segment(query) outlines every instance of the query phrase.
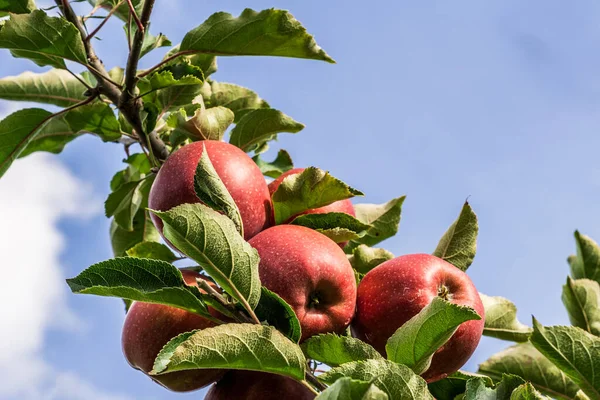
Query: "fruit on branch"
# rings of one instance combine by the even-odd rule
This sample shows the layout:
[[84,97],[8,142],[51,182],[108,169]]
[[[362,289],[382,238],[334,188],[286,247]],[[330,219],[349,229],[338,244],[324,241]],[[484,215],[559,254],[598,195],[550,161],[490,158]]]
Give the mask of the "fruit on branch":
[[[192,143],[182,147],[171,155],[160,169],[152,186],[149,197],[149,208],[161,211],[165,211],[182,204],[200,202],[194,190],[194,178],[197,166],[205,146],[215,170],[224,184],[239,209],[243,225],[245,240],[249,239],[271,224],[272,214],[270,196],[266,182],[259,168],[249,156],[237,147],[221,141],[205,140]],[[163,223],[157,215],[151,214],[154,223],[162,234]]]
[[242,400],[311,400],[315,398],[315,394],[299,382],[291,378],[280,375],[258,372],[237,370],[228,372],[221,380],[211,387],[204,400],[231,400],[235,399]]
[[349,324],[354,314],[357,290],[354,272],[343,250],[333,241],[324,235],[309,228],[293,225],[278,225],[265,230],[254,237],[248,242],[258,251],[260,258],[259,275],[263,285],[283,298],[294,310],[300,322],[302,331],[301,341],[320,333],[333,332],[342,333]]
[[484,308],[477,290],[468,276],[453,265],[437,257],[426,254],[412,254],[398,257],[381,264],[366,274],[359,285],[358,290],[356,315],[351,326],[353,335],[372,345],[385,357],[385,346],[388,339],[395,331],[429,304],[434,297],[438,296],[455,304],[472,307],[483,319],[469,321],[460,325],[452,337],[433,356],[430,368],[422,376],[429,382],[437,381],[456,371],[466,363],[479,343],[484,328]]
[[[348,214],[352,216],[356,216],[354,207],[350,199],[346,199],[337,201],[325,206],[313,209],[308,210],[290,218],[290,221],[299,215],[310,214],[320,214],[332,212],[339,212]],[[301,173],[305,168],[295,168],[284,173],[277,178],[268,185],[269,191],[271,195],[274,193],[286,177],[292,175]]]
[[[179,334],[197,329],[203,329],[215,326],[215,323],[203,317],[184,310],[164,305],[140,302],[134,302],[128,311],[123,328],[122,337],[122,346],[123,352],[128,362],[132,367],[140,370],[146,374],[152,370],[155,358],[166,343]],[[179,371],[151,377],[154,381],[171,390],[178,392],[182,392],[194,390],[207,386],[219,379],[226,371],[214,369]],[[197,286],[196,278],[205,279],[211,286],[215,285],[203,276],[195,272],[187,270],[181,270],[183,277],[187,285]],[[218,312],[209,307],[209,312],[216,317],[223,318]]]

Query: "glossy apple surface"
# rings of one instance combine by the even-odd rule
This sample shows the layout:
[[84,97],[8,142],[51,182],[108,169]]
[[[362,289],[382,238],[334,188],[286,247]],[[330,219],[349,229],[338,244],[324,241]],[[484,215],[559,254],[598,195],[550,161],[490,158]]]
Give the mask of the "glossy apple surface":
[[483,319],[462,323],[450,340],[435,353],[429,369],[422,376],[429,382],[437,381],[456,371],[464,365],[471,356],[479,343],[483,331],[484,321],[484,308],[477,290],[468,276],[460,270],[442,259],[426,254],[412,254],[398,257],[383,263],[367,273],[359,284],[358,291],[356,315],[351,325],[352,332],[355,336],[374,346],[385,357],[385,346],[388,339],[396,330],[430,303],[434,297],[438,296],[456,304],[472,307]]

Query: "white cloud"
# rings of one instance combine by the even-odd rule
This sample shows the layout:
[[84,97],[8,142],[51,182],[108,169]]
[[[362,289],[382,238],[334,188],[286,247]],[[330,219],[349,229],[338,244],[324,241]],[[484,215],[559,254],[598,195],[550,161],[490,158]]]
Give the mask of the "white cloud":
[[104,395],[73,373],[57,370],[45,362],[42,352],[45,335],[48,329],[60,329],[72,332],[83,324],[69,308],[66,301],[68,291],[60,265],[60,256],[66,240],[57,227],[57,222],[65,217],[86,218],[96,214],[101,210],[101,202],[92,196],[92,188],[76,178],[55,158],[48,154],[37,153],[22,160],[17,160],[0,180],[0,219],[2,226],[0,233],[0,262],[3,274],[0,281],[0,318],[2,325],[0,332],[0,374],[2,382],[0,386],[0,398],[39,399],[83,399],[120,400],[124,398]]

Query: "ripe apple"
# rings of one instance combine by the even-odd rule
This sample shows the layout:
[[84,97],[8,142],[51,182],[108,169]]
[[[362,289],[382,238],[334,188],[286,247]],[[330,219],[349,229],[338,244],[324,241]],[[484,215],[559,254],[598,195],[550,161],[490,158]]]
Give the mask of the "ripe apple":
[[302,334],[301,341],[320,333],[332,332],[341,333],[349,324],[354,314],[356,298],[356,283],[353,270],[346,256],[337,244],[323,234],[302,226],[290,225],[279,225],[267,229],[248,241],[258,251],[260,258],[259,275],[263,285],[283,298],[294,310],[301,324]]
[[258,372],[237,370],[228,372],[221,380],[211,387],[204,400],[232,400],[234,399],[245,400],[311,400],[315,398],[315,394],[305,387],[299,382],[291,378],[280,375]]
[[[266,182],[259,168],[249,156],[237,147],[221,141],[203,140],[186,145],[172,154],[160,169],[152,186],[149,196],[149,208],[161,211],[165,211],[182,204],[201,202],[194,191],[194,178],[198,162],[205,146],[211,161],[217,173],[230,193],[240,212],[244,230],[244,238],[248,240],[262,230],[271,225],[272,214],[271,200]],[[163,225],[161,219],[152,214],[152,219],[161,234]]]
[[[146,374],[152,370],[155,358],[166,343],[179,334],[197,329],[203,329],[215,326],[213,322],[200,316],[181,309],[159,304],[139,302],[134,302],[128,311],[123,328],[122,339],[122,346],[123,352],[128,362],[132,367],[140,370]],[[154,381],[171,390],[178,392],[182,392],[194,390],[207,386],[219,379],[226,371],[214,369],[180,371],[151,377]],[[215,285],[203,276],[195,272],[187,270],[181,270],[186,285],[197,285],[196,278],[206,279],[211,285]],[[217,317],[222,317],[216,310],[209,309],[210,313]]]
[[[320,214],[332,212],[339,212],[348,214],[355,217],[355,211],[352,202],[348,199],[337,201],[325,206],[313,209],[308,210],[297,215],[311,214]],[[275,192],[282,182],[285,177],[292,175],[301,173],[305,168],[295,168],[284,173],[277,178],[268,185],[268,188],[271,195]],[[297,216],[298,215],[291,217],[290,221]]]
[[479,343],[484,328],[484,308],[477,290],[468,276],[456,267],[437,257],[426,254],[414,254],[397,257],[381,264],[366,274],[358,286],[357,309],[351,328],[353,335],[375,347],[385,357],[385,346],[388,339],[396,330],[430,303],[434,297],[438,296],[455,304],[472,307],[483,319],[462,323],[450,340],[434,354],[430,367],[422,376],[429,382],[437,381],[456,371],[466,363]]

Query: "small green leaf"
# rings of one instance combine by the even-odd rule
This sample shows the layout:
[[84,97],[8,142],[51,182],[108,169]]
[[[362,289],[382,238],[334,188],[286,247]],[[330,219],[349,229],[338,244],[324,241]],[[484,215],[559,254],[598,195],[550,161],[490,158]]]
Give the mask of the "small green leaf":
[[157,374],[183,370],[212,368],[239,369],[275,373],[303,381],[306,368],[306,360],[299,346],[291,341],[281,333],[272,327],[253,324],[236,324],[230,323],[193,332],[186,333],[175,338],[165,345],[157,357],[151,374]]
[[0,122],[0,177],[6,172],[12,163],[32,140],[39,131],[46,124],[53,114],[43,109],[33,108],[20,110],[10,115]]
[[386,393],[390,399],[413,400],[433,400],[433,396],[429,392],[425,380],[417,375],[409,368],[403,365],[386,360],[367,360],[363,361],[353,361],[332,369],[319,376],[319,379],[324,382],[330,384],[341,378],[348,377],[357,380],[371,382]]
[[241,216],[237,206],[223,182],[217,173],[211,161],[204,145],[203,150],[197,166],[194,178],[194,187],[196,195],[202,202],[215,210],[224,214],[232,220],[238,231],[243,238],[243,226]]
[[[146,31],[140,54],[140,59],[146,55],[150,52],[158,48],[172,46],[171,42],[166,36],[161,33],[157,36],[151,35],[149,27]],[[137,24],[131,24],[131,30],[130,34],[132,38],[137,32]],[[126,34],[127,34],[130,25],[126,23],[123,27]]]
[[358,380],[354,380],[350,378],[341,378],[336,381],[328,388],[318,395],[315,400],[387,400],[389,399],[388,395],[372,383]]
[[42,73],[25,72],[17,76],[10,76],[0,79],[0,99],[16,101],[22,101],[42,103],[55,105],[61,107],[68,107],[85,100],[84,92],[87,90],[83,84],[67,71],[58,69],[55,69]]
[[406,196],[393,199],[386,203],[382,204],[359,204],[355,205],[356,218],[362,222],[371,226],[366,235],[359,239],[351,241],[347,248],[351,251],[359,245],[364,244],[368,246],[373,246],[382,241],[395,235],[398,231],[399,224],[401,219],[401,209]]
[[486,380],[482,378],[474,378],[468,381],[466,387],[466,391],[464,395],[464,400],[510,400],[514,390],[525,383],[523,379],[515,375],[510,375],[504,374],[501,380],[495,388],[491,388],[486,385]]
[[145,210],[139,210],[133,220],[133,231],[128,231],[123,229],[112,219],[110,227],[110,238],[113,251],[115,257],[121,257],[126,255],[126,251],[134,246],[138,243],[145,241],[152,241],[157,242],[160,240],[160,236],[157,230],[153,224],[148,214]]
[[372,346],[358,339],[348,336],[341,336],[331,333],[321,334],[308,338],[302,345],[302,349],[307,357],[334,367],[354,361],[358,361],[372,359],[377,359],[382,360],[383,358]]
[[349,214],[338,212],[332,212],[323,214],[312,214],[300,215],[293,220],[290,224],[304,226],[313,229],[327,236],[337,243],[345,242],[351,239],[356,239],[362,237],[370,227]]
[[[95,6],[101,7],[107,11],[111,11],[114,7],[120,4],[115,13],[117,17],[126,22],[128,21],[130,14],[130,10],[127,2],[122,2],[119,0],[88,0],[89,3]],[[132,4],[137,15],[141,15],[142,9],[144,4],[144,0],[131,0],[131,4]]]
[[[217,61],[215,56],[211,54],[204,54],[200,53],[190,54],[185,53],[173,59],[171,58],[180,52],[180,45],[175,45],[163,58],[163,62],[170,58],[170,61],[167,61],[167,65],[178,63],[182,61],[200,68],[203,72],[205,79],[217,71]],[[207,83],[203,86],[206,87]]]
[[19,14],[26,14],[31,12],[36,9],[34,0],[0,0],[0,17],[6,16],[10,13]]
[[285,132],[292,133],[297,133],[303,129],[304,125],[294,120],[290,117],[277,110],[269,108],[259,108],[247,112],[238,122],[231,132],[230,139],[230,143],[238,147],[246,152],[251,152],[262,146],[266,143],[277,138],[277,134]]
[[0,48],[9,49],[14,57],[30,59],[40,66],[48,65],[56,68],[67,69],[64,59],[86,65],[87,59],[80,33],[75,26],[63,18],[47,16],[45,12],[40,10],[35,10],[28,14],[17,15],[13,14],[4,24],[0,30]]
[[[199,95],[202,85],[198,84],[188,84],[186,85],[175,85],[151,92],[143,97],[145,107],[149,104],[154,105],[157,109],[158,114],[163,114],[170,111],[176,111],[183,107],[189,106]],[[192,78],[185,78],[189,81]]]
[[521,343],[508,348],[494,355],[479,366],[479,372],[488,376],[497,381],[501,379],[503,374],[513,374],[521,376],[524,380],[529,381],[535,386],[535,388],[545,394],[562,399],[575,399],[580,392],[579,387],[557,367],[545,357],[530,343]]
[[435,296],[430,304],[423,309],[398,329],[388,340],[386,346],[386,353],[389,360],[408,366],[420,375],[429,369],[433,354],[445,343],[449,340],[463,322],[482,319],[472,308],[454,304]]
[[198,107],[191,118],[187,119],[187,115],[184,109],[170,115],[168,123],[186,136],[194,140],[221,140],[229,126],[233,123],[234,115],[232,111],[224,107],[216,107],[210,108]]
[[260,155],[253,156],[253,159],[263,174],[270,177],[275,179],[285,172],[290,171],[293,167],[293,163],[291,157],[287,151],[282,149],[278,153],[276,157],[272,162],[268,162],[261,159]]
[[484,385],[489,387],[493,386],[493,382],[490,378],[486,376],[463,371],[457,371],[446,378],[432,383],[428,384],[429,390],[434,397],[438,400],[454,400],[456,396],[464,393],[466,389],[466,385],[468,381],[474,378],[482,378],[486,384]]
[[186,34],[180,46],[181,51],[195,51],[202,53],[226,56],[244,55],[289,57],[313,59],[334,62],[306,31],[304,27],[287,11],[272,9],[257,12],[246,8],[238,18],[224,12],[219,12],[212,15],[202,24]]
[[125,298],[130,300],[161,304],[172,306],[205,316],[210,317],[206,305],[200,300],[201,294],[196,286],[186,286],[180,271],[173,265],[164,261],[126,257],[122,257],[101,262],[91,266],[72,279],[66,280],[73,293]]
[[581,328],[597,336],[600,336],[600,286],[598,282],[587,279],[580,279],[574,280],[568,277],[566,285],[563,285],[562,300],[568,312],[570,320],[573,325]]
[[255,308],[261,296],[261,286],[258,272],[259,258],[257,251],[246,242],[236,229],[235,224],[227,217],[202,204],[182,204],[165,212],[152,211],[163,220],[164,224],[163,232],[166,238],[185,254],[199,263],[221,288],[239,301],[248,303],[251,308]]
[[118,172],[112,178],[110,185],[111,190],[115,191],[119,189],[122,184],[129,182],[138,181],[146,177],[151,172],[152,166],[147,156],[143,153],[136,153],[129,156],[127,159],[123,160],[128,165],[125,169]]
[[569,261],[571,268],[571,273],[574,279],[590,279],[600,283],[600,246],[591,238],[576,231],[575,233],[575,237],[577,249],[577,256],[571,257]]
[[126,253],[129,257],[142,258],[149,259],[160,260],[171,263],[177,260],[178,258],[165,244],[150,241],[148,242],[141,242],[129,249]]
[[522,324],[517,318],[517,307],[511,302],[504,298],[496,296],[488,296],[480,293],[480,297],[484,306],[485,316],[484,335],[504,340],[519,342],[526,342],[531,334],[532,329],[526,325]]
[[562,326],[544,327],[534,317],[533,324],[534,331],[530,338],[531,344],[576,383],[587,396],[594,400],[600,399],[600,374],[596,373],[600,370],[600,339],[579,328]]
[[114,220],[119,226],[128,231],[133,231],[133,220],[139,209],[147,204],[147,200],[153,179],[146,178],[140,181],[135,181],[126,183],[120,186],[119,189],[109,195],[105,203],[105,215],[108,217],[114,216]]
[[468,202],[465,202],[458,218],[452,224],[444,234],[433,253],[434,256],[441,258],[457,267],[465,272],[472,263],[476,253],[478,229],[478,224],[477,217]]
[[301,328],[300,323],[294,311],[289,304],[278,295],[262,286],[260,300],[256,308],[255,312],[259,320],[268,322],[272,326],[276,328],[291,340],[297,343],[301,337]]
[[305,169],[302,173],[290,175],[284,179],[272,196],[276,224],[280,224],[288,220],[292,217],[310,209],[318,208],[339,200],[343,200],[355,196],[363,196],[362,192],[352,188],[341,181],[333,177],[327,172],[314,167],[310,167]]
[[212,81],[204,84],[202,91],[202,96],[207,107],[214,107],[221,106],[230,109],[235,115],[235,123],[239,122],[241,118],[249,112],[255,109],[270,108],[269,104],[261,98],[253,91],[247,88],[233,84]]
[[175,86],[201,85],[204,81],[204,77],[201,69],[186,63],[181,63],[164,67],[148,76],[141,79],[138,86],[143,96],[155,91]]
[[390,252],[381,248],[374,248],[361,244],[353,250],[352,256],[348,257],[353,268],[361,274],[365,274],[377,266],[386,261],[393,259],[394,255]]
[[528,382],[516,388],[512,393],[509,400],[551,400],[551,398],[543,395],[536,390],[532,384]]

